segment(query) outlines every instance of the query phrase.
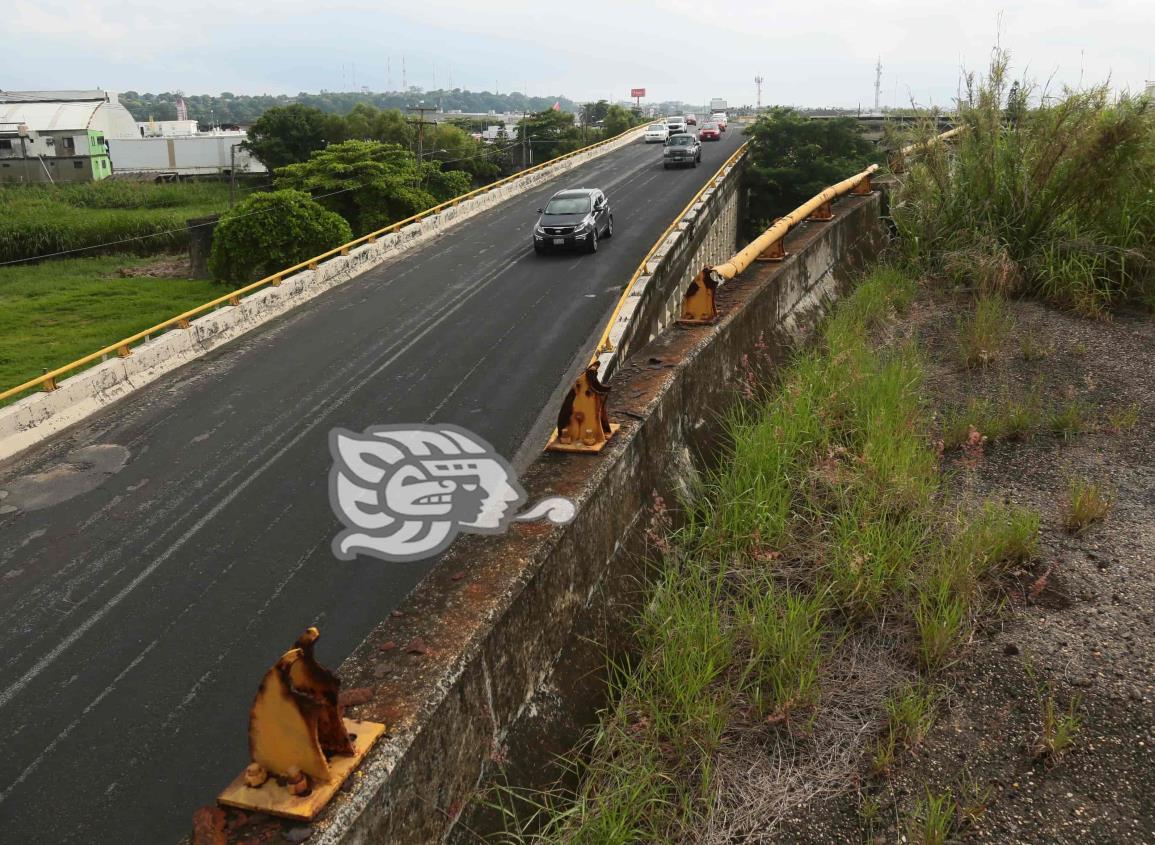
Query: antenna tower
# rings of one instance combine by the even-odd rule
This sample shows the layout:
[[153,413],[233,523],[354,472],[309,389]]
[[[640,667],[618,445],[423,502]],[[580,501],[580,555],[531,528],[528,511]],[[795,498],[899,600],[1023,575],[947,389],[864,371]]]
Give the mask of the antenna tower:
[[756,85],[757,93],[757,109],[761,111],[762,105],[762,85],[764,81],[764,77],[760,74],[755,76],[754,81]]
[[879,57],[876,66],[875,95],[874,104],[874,111],[876,114],[881,112],[880,98],[881,92],[881,77],[882,69],[881,58]]

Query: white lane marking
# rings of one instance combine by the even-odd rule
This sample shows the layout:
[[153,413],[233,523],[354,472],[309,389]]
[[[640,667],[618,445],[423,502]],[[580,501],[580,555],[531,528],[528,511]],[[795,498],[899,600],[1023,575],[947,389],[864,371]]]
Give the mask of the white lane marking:
[[[244,479],[238,486],[223,497],[174,542],[163,554],[151,563],[99,609],[92,614],[28,670],[22,677],[0,693],[0,709],[4,706],[113,609],[208,523],[229,505],[273,464],[317,427],[323,418],[315,413],[327,405],[329,411],[341,406],[362,387],[362,381],[334,400],[320,402],[306,418],[313,420]],[[365,380],[375,377],[457,311],[475,295],[490,284],[500,275],[526,256],[522,255],[508,262],[488,280],[461,295],[453,307],[447,309],[408,342],[371,372]],[[237,470],[217,490],[226,485],[242,471]]]
[[[490,269],[477,277],[473,287],[466,287],[446,300],[446,311],[438,312],[431,309],[431,315],[440,313],[439,321],[460,307],[464,301],[494,281],[504,272],[525,257],[521,249],[514,249],[514,257],[503,264],[493,262]],[[269,435],[275,426],[271,425],[260,431],[253,440],[260,445],[253,452],[253,457],[247,460],[235,471],[213,489],[211,498],[215,496],[236,478],[260,460],[286,436],[284,432]],[[24,608],[58,583],[58,578],[21,600],[11,611],[0,616],[8,625],[10,619],[23,618]],[[6,656],[5,668],[14,665],[52,631],[48,626],[43,626],[35,637],[18,650]],[[379,360],[379,355],[391,353],[407,340],[414,337],[413,332],[425,325],[427,331],[431,326],[418,320],[406,333],[382,350],[371,352],[373,362]],[[320,385],[311,394],[322,397],[310,410],[306,418],[313,417],[329,403],[329,385]],[[357,370],[345,381],[345,385],[355,385],[354,390],[379,372],[394,359],[366,376],[364,370]],[[98,559],[95,567],[89,566],[78,580],[81,584],[90,579],[94,571],[103,570],[105,562],[115,556],[110,552]],[[95,586],[85,589],[85,596],[90,596],[101,590],[123,571],[124,567],[120,567]],[[88,601],[83,598],[58,615],[56,622],[63,622]],[[154,542],[147,545],[143,551],[147,552],[154,547],[184,520],[178,517]],[[0,692],[0,708],[4,705],[10,696]],[[153,514],[154,523],[164,522],[160,518],[165,512]],[[195,492],[200,489],[204,482],[194,482],[191,486]],[[237,449],[237,453],[245,453],[245,449]],[[406,347],[397,354],[404,354]],[[421,338],[419,334],[413,343]]]
[[[174,544],[141,572],[98,610],[91,615],[41,659],[17,681],[0,693],[0,709],[4,706],[134,590],[206,524],[214,518],[283,455],[310,433],[321,422],[314,414],[326,404],[324,400],[315,407],[309,417],[315,419],[246,478],[176,540]],[[455,302],[368,375],[369,379],[374,378],[464,305],[469,300],[525,256],[521,255],[509,261],[472,289],[464,290]],[[331,410],[342,405],[360,388],[360,383],[327,405]],[[145,651],[118,676],[117,680],[144,657]],[[239,470],[217,486],[218,490],[240,474]],[[86,709],[82,716],[108,692],[106,691]]]
[[13,782],[0,793],[0,804],[11,794],[11,792],[33,773],[50,753],[62,742],[67,738],[85,716],[103,700],[112,691],[119,681],[141,662],[144,658],[157,644],[159,640],[153,640],[125,669],[120,672],[108,686],[91,702],[84,709],[79,716],[72,720],[21,773]]

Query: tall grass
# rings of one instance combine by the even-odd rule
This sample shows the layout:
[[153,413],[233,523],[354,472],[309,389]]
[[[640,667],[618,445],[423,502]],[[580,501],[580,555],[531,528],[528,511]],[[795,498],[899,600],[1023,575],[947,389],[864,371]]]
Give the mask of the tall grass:
[[1010,80],[1008,53],[996,50],[985,78],[967,77],[966,94],[958,101],[957,120],[966,129],[953,144],[932,146],[904,176],[892,211],[908,255],[925,268],[966,281],[989,293],[1013,293],[1018,289],[1091,316],[1123,298],[1150,296],[1155,278],[1155,115],[1141,98],[1124,96],[1113,102],[1106,84],[1053,94],[1028,80]]
[[187,219],[222,212],[228,208],[228,186],[220,183],[194,183],[160,184],[105,181],[61,186],[24,185],[0,187],[0,261],[12,261],[105,244],[112,245],[85,252],[83,256],[116,253],[147,255],[182,250],[187,244]]
[[917,745],[929,728],[938,696],[929,678],[948,662],[971,629],[981,581],[1033,555],[1039,520],[1027,511],[988,504],[975,514],[947,512],[942,502],[940,471],[921,394],[923,366],[916,347],[878,348],[871,331],[907,307],[915,289],[910,278],[888,267],[872,273],[827,321],[817,347],[798,356],[772,394],[732,414],[726,423],[730,452],[685,507],[685,524],[662,543],[651,591],[634,625],[639,647],[635,662],[612,673],[609,706],[574,766],[583,773],[575,793],[522,796],[505,804],[511,842],[696,842],[726,799],[716,775],[733,746],[794,747],[821,724],[831,661],[838,661],[848,639],[880,633],[922,678],[880,693],[877,716],[884,729],[873,752],[875,772],[889,771],[898,749]]

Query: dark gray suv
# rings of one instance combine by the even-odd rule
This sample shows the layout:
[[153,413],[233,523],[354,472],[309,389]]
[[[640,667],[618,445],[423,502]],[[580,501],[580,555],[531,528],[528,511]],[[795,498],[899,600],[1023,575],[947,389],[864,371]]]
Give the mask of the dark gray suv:
[[551,198],[544,209],[538,209],[540,216],[533,230],[533,243],[535,252],[541,254],[556,249],[581,249],[592,253],[597,251],[599,237],[611,237],[613,233],[613,217],[606,195],[599,189],[578,188],[560,191]]
[[673,166],[689,165],[695,167],[701,160],[701,144],[695,135],[687,133],[673,134],[667,139],[663,153],[663,165],[667,169]]

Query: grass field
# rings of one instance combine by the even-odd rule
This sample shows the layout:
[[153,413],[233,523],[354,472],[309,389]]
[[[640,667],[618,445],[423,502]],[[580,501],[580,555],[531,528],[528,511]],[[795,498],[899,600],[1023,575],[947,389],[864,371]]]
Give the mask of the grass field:
[[220,295],[225,289],[211,281],[146,277],[125,278],[118,275],[120,268],[139,267],[156,259],[109,257],[58,260],[35,265],[0,267],[0,390],[10,388],[57,367]]
[[[186,225],[187,219],[224,212],[228,207],[228,184],[213,182],[163,184],[102,181],[75,185],[47,186],[8,186],[0,189],[0,262],[31,258],[63,251],[110,244],[82,255],[121,253],[148,255],[183,249],[187,243]],[[150,236],[126,243],[112,243],[142,236]],[[247,190],[238,189],[238,201]]]

